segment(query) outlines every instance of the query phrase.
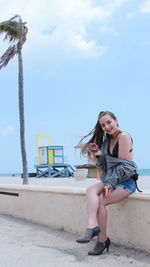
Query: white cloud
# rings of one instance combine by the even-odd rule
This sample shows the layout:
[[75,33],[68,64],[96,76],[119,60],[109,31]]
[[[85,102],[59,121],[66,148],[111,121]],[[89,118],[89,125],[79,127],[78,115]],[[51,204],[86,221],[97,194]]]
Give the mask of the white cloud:
[[127,18],[133,18],[136,14],[135,10],[134,12],[131,12],[127,13]]
[[105,53],[106,49],[106,47],[101,46],[97,46],[96,43],[97,42],[93,40],[87,41],[85,40],[83,35],[79,34],[73,36],[75,37],[72,40],[72,44],[81,51],[87,56],[88,55],[89,57],[93,57],[97,56],[102,55]]
[[8,0],[3,2],[3,8],[1,12],[1,18],[6,19],[16,14],[20,14],[23,20],[27,21],[29,30],[28,37],[28,49],[33,51],[39,50],[43,51],[43,55],[49,54],[49,50],[53,50],[56,57],[56,50],[60,56],[60,51],[67,51],[72,51],[71,55],[77,54],[89,57],[98,56],[103,54],[105,50],[97,40],[91,37],[88,31],[88,27],[91,23],[96,22],[104,25],[106,19],[112,15],[126,0],[110,0],[101,2],[93,0],[43,0],[41,4],[41,0]]
[[140,6],[139,11],[142,13],[150,13],[150,0],[145,0],[147,1],[143,1],[145,2]]
[[1,136],[5,136],[16,135],[16,130],[10,125],[8,125],[0,129],[0,134]]

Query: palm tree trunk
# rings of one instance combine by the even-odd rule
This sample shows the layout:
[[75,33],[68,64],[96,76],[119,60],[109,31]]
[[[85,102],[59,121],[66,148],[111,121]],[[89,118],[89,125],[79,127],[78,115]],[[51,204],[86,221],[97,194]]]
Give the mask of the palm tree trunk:
[[19,89],[18,87],[19,93],[19,110],[20,128],[20,137],[21,151],[22,157],[23,175],[23,184],[29,184],[28,173],[28,167],[26,154],[25,141],[25,129],[24,112],[24,98],[23,81],[23,64],[21,50],[22,48],[21,43],[18,47],[18,64],[19,68],[18,72],[18,79]]

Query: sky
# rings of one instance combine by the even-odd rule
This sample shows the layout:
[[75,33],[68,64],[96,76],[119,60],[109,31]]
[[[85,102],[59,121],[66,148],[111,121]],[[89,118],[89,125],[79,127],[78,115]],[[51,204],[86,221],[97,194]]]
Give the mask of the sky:
[[[17,14],[21,16],[28,28],[27,40],[22,50],[24,67],[25,137],[29,172],[35,172],[34,165],[37,161],[36,134],[50,136],[51,145],[64,145],[65,162],[72,165],[81,164],[86,161],[79,157],[80,152],[74,148],[82,137],[91,131],[96,123],[99,112],[108,110],[113,112],[118,118],[120,128],[130,133],[134,141],[134,160],[140,168],[150,168],[150,159],[149,154],[150,146],[149,142],[150,124],[149,116],[150,84],[149,68],[150,64],[150,0],[41,0],[6,0],[0,0],[2,8],[0,12],[0,22],[7,20]],[[18,98],[18,64],[17,57],[14,57],[6,67],[0,70],[1,96],[0,112],[1,116],[0,125],[0,146],[1,150],[0,165],[0,173],[11,173],[22,172],[22,164],[20,148]],[[0,56],[10,44],[3,40],[4,36],[0,36]]]

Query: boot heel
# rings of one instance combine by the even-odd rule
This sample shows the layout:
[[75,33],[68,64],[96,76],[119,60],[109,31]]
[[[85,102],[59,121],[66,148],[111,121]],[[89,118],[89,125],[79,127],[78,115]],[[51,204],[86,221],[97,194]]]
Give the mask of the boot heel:
[[110,245],[106,247],[107,251],[108,254],[109,251],[109,247]]
[[107,254],[109,251],[110,243],[110,239],[108,237],[105,243],[105,247],[107,250]]

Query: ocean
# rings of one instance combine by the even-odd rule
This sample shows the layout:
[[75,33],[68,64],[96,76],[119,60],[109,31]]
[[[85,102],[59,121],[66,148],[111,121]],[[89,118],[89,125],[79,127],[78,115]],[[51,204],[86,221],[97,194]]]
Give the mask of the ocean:
[[0,173],[0,177],[12,177],[10,176],[15,177],[20,177],[21,175],[21,173],[2,173],[1,175]]
[[150,169],[146,168],[148,169],[138,169],[138,172],[140,176],[150,176]]

